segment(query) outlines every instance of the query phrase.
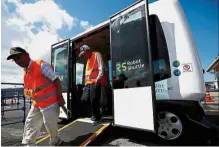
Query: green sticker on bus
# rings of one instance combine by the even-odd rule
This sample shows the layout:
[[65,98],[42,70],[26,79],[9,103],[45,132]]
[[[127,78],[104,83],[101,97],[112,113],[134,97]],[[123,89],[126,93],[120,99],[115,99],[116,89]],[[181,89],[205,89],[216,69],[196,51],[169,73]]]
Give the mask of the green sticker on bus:
[[116,76],[119,76],[121,73],[121,63],[120,62],[116,62]]

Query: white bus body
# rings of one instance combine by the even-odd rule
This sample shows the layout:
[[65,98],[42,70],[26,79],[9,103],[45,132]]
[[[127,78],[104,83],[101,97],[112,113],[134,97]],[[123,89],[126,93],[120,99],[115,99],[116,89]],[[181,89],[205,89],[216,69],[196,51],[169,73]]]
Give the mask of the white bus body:
[[[166,39],[169,52],[170,63],[171,65],[172,77],[169,79],[157,82],[156,85],[156,99],[186,100],[203,100],[205,97],[205,87],[203,74],[201,65],[196,45],[194,40],[186,18],[184,13],[178,1],[176,0],[160,0],[149,5],[149,13],[157,15],[161,23]],[[177,60],[180,64],[178,68],[181,73],[180,76],[175,76],[173,72],[177,68],[173,66],[173,62]]]

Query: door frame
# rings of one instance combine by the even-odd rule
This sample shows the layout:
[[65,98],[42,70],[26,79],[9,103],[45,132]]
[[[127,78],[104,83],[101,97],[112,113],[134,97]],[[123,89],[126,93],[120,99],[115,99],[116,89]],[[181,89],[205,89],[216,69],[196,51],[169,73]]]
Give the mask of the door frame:
[[[67,91],[63,93],[67,93],[67,108],[72,112],[71,107],[72,109],[72,102],[71,98],[72,94],[70,96],[70,93],[72,93],[71,88],[72,87],[70,81],[71,80],[70,73],[70,65],[69,67],[70,60],[68,60],[72,58],[71,51],[72,53],[71,49],[72,51],[71,46],[71,41],[68,37],[68,39],[66,39],[51,45],[51,64],[54,68],[54,65],[52,65],[52,61],[56,60],[55,59],[54,56],[54,52],[56,48],[57,50],[57,47],[62,46],[65,44],[67,44],[67,55],[68,53],[67,58]],[[72,113],[70,115],[69,111],[67,115],[67,120],[71,119],[72,117]]]
[[68,78],[69,76],[68,81],[68,90],[69,104],[70,112],[71,110],[70,119],[72,120],[76,119],[76,115],[73,114],[75,114],[74,112],[78,113],[77,112],[75,109],[74,104],[75,104],[74,102],[76,99],[76,51],[75,53],[76,47],[75,49],[76,45],[71,39],[70,41],[70,47],[68,55]]

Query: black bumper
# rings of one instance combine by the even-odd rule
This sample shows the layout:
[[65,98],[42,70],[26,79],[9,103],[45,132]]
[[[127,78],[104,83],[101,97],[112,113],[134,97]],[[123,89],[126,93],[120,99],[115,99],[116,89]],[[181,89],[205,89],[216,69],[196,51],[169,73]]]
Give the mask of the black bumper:
[[206,117],[201,120],[202,121],[197,121],[193,119],[192,119],[188,116],[187,116],[190,126],[189,126],[192,132],[192,134],[195,134],[197,138],[198,139],[204,142],[201,143],[200,141],[200,144],[205,143],[213,145],[219,145],[219,126],[218,126],[212,122],[207,119]]

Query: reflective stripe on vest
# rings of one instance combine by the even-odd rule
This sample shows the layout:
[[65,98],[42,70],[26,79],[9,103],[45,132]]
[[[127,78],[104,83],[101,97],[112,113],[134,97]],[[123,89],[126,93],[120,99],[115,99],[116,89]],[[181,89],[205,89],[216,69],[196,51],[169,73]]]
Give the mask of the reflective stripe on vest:
[[33,88],[33,92],[37,92],[42,90],[52,85],[53,83],[54,82],[49,82],[46,84],[41,86],[34,89]]
[[86,67],[86,83],[89,84],[93,83],[95,82],[99,72],[97,60],[97,53],[93,52],[91,57],[92,58],[88,59]]
[[38,98],[34,99],[36,102],[40,102],[55,95],[58,93],[55,91],[54,91],[50,93]]
[[[94,74],[97,74],[94,76],[86,75],[86,79],[89,80],[95,80],[97,78],[99,71],[98,69],[93,69],[91,72]],[[96,72],[97,72],[98,73],[96,73]]]

